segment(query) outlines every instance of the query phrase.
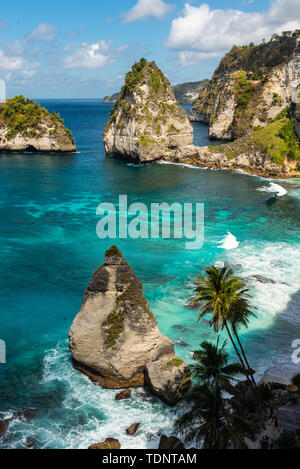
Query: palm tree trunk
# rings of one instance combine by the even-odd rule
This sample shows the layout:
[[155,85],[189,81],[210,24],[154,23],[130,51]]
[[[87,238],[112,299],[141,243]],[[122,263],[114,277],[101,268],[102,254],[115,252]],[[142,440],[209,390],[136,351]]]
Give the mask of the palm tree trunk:
[[247,381],[251,383],[249,379],[247,368],[236,345],[229,328],[226,320],[224,320],[224,325],[225,327],[231,342],[240,361],[242,366],[244,369],[246,373],[247,379]]
[[227,321],[224,321],[224,324],[230,339],[234,347],[238,357],[246,373],[247,378],[247,382],[249,383],[252,393],[256,409],[258,409],[257,399],[258,399],[257,395],[257,391],[256,384],[254,388],[253,386],[253,382],[249,377],[249,370],[245,364],[241,356],[235,343],[227,323]]
[[[247,366],[249,372],[250,372],[251,369],[248,361],[243,347],[240,340],[237,332],[235,328],[233,327],[234,334],[237,340],[242,353],[244,359]],[[252,373],[248,373],[250,374],[252,382],[255,387],[257,386],[256,383],[254,376],[253,377]]]

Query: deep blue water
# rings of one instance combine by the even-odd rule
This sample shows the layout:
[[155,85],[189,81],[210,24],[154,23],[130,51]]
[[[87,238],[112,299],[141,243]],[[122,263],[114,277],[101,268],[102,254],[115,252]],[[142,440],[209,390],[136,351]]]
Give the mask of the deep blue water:
[[[78,153],[73,155],[21,154],[0,154],[1,273],[0,278],[0,338],[7,343],[7,365],[0,365],[0,417],[12,416],[8,432],[0,442],[0,448],[23,448],[27,437],[35,437],[39,448],[84,448],[109,436],[118,437],[124,447],[156,447],[158,431],[171,432],[176,410],[168,408],[155,398],[145,402],[135,390],[132,400],[116,403],[114,399],[115,392],[96,387],[72,368],[67,339],[70,326],[81,305],[83,294],[94,270],[102,263],[105,250],[116,242],[143,282],[146,295],[158,320],[161,331],[176,342],[183,341],[188,347],[176,346],[177,354],[189,361],[192,350],[204,339],[216,339],[205,321],[195,324],[195,311],[185,308],[184,304],[192,291],[192,281],[208,265],[218,262],[229,262],[249,284],[257,317],[242,335],[252,365],[260,376],[273,365],[283,376],[291,366],[291,341],[300,337],[299,299],[300,251],[300,185],[296,180],[277,181],[275,186],[269,181],[237,172],[217,171],[162,164],[137,166],[106,157],[102,143],[102,132],[111,107],[95,100],[53,101],[41,102],[51,111],[58,111],[72,131],[78,147]],[[117,203],[119,194],[127,194],[130,202],[201,202],[205,204],[205,243],[200,251],[186,251],[184,240],[99,240],[96,235],[96,208],[102,201]],[[195,123],[195,142],[200,145],[210,144],[205,126]],[[39,410],[38,416],[28,423],[17,416],[18,409],[32,407]],[[229,231],[240,244],[235,249],[225,250],[222,242]],[[124,430],[134,422],[141,422],[141,429],[134,439],[124,435]],[[253,275],[262,275],[275,283],[260,283]],[[274,199],[274,191],[288,191],[281,197]]]

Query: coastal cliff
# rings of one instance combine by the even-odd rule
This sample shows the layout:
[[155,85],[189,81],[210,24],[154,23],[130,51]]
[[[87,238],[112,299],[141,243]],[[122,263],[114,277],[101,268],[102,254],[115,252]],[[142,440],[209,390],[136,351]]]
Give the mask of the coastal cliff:
[[285,33],[281,36],[275,34],[270,42],[257,45],[252,44],[241,47],[234,46],[230,52],[222,59],[211,80],[199,96],[191,111],[190,117],[191,121],[199,121],[209,124],[209,134],[211,138],[230,140],[245,136],[252,128],[259,126],[265,127],[282,111],[290,104],[296,87],[300,79],[300,41],[299,32]]
[[298,125],[299,130],[299,121],[296,117],[297,115],[299,119],[299,104],[294,112],[290,108],[281,113],[267,127],[260,127],[250,130],[247,135],[236,140],[219,146],[215,146],[199,147],[192,145],[186,147],[178,150],[169,155],[167,161],[181,163],[189,164],[201,167],[221,168],[230,169],[241,169],[249,173],[257,174],[266,177],[284,178],[289,177],[300,177],[300,145],[299,138],[295,131]]
[[7,100],[6,103],[0,104],[0,151],[11,152],[40,152],[63,153],[76,152],[76,146],[70,130],[66,129],[63,121],[57,113],[50,114],[47,110],[31,100],[27,99],[22,96],[18,96]]
[[184,361],[176,357],[174,351],[174,343],[159,331],[156,320],[142,291],[142,284],[117,248],[113,247],[106,252],[105,262],[95,273],[86,291],[81,310],[76,317],[69,333],[71,350],[75,368],[81,371],[103,387],[113,389],[120,389],[147,385],[152,393],[157,396],[169,405],[175,405],[187,388],[181,386],[185,376],[186,365]]
[[148,62],[142,58],[126,76],[125,83],[122,89],[121,94],[111,113],[110,119],[104,131],[103,139],[106,153],[112,156],[117,156],[140,162],[157,160],[162,158],[175,149],[191,144],[193,140],[193,129],[184,110],[177,101],[169,82],[154,62]]

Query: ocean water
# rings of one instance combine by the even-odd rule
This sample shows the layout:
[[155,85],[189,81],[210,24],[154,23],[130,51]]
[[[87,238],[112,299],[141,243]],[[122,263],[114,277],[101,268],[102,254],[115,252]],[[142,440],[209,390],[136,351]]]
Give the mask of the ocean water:
[[[37,448],[85,448],[108,437],[117,437],[124,448],[156,448],[160,432],[171,433],[176,416],[185,409],[182,403],[173,410],[154,398],[143,400],[140,390],[135,390],[131,400],[115,402],[115,391],[101,389],[73,369],[68,348],[68,330],[81,305],[83,294],[94,270],[102,263],[105,250],[113,244],[117,244],[144,284],[144,292],[157,319],[162,332],[176,342],[176,353],[190,362],[192,351],[204,340],[216,340],[206,321],[195,322],[196,311],[184,306],[192,291],[193,279],[212,263],[229,262],[247,283],[253,296],[252,305],[257,317],[251,321],[250,329],[241,331],[241,337],[258,378],[268,369],[275,369],[277,374],[284,376],[298,370],[291,360],[293,340],[300,339],[300,289],[300,184],[297,180],[271,181],[237,172],[210,170],[158,163],[139,166],[105,157],[101,136],[111,107],[95,100],[42,101],[49,110],[60,112],[75,137],[79,153],[71,155],[25,154],[0,154],[0,248],[1,258],[0,271],[0,338],[6,342],[7,364],[0,364],[0,418],[11,418],[8,431],[0,443],[0,448],[24,448],[28,437],[35,438]],[[116,203],[120,194],[128,194],[129,203],[143,201],[147,206],[154,202],[200,202],[205,204],[205,244],[199,251],[186,251],[184,240],[100,240],[96,235],[96,208],[101,201]],[[205,126],[195,123],[195,142],[200,145],[210,144]],[[26,422],[19,414],[22,408],[36,408],[39,412],[35,419]],[[141,428],[134,438],[125,435],[125,429],[134,422],[141,422]],[[256,275],[264,277],[266,283],[257,280]]]

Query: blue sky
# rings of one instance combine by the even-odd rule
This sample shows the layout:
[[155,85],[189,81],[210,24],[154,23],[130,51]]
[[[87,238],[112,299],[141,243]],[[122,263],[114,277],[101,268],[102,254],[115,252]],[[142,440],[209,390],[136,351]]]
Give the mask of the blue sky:
[[246,44],[252,41],[259,42],[264,38],[268,39],[272,33],[300,28],[300,0],[206,0],[84,0],[54,0],[45,3],[35,0],[15,0],[2,4],[0,18],[0,77],[6,81],[8,97],[21,93],[32,98],[78,97],[97,98],[118,90],[123,82],[124,75],[134,62],[143,56],[148,59],[155,60],[173,84],[210,77],[224,53],[234,44]]

